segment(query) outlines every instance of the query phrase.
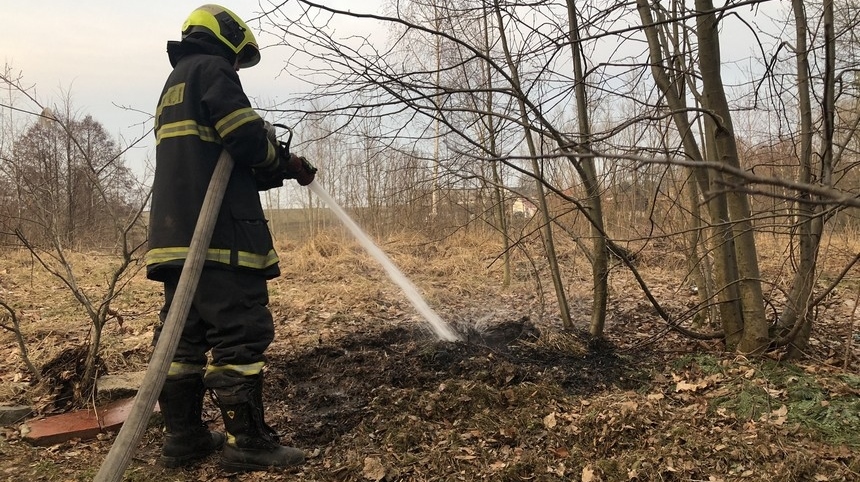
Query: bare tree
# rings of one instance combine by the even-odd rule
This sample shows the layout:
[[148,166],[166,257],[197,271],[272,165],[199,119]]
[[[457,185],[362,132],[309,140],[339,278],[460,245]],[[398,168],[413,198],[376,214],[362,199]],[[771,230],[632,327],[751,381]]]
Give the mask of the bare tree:
[[[30,373],[37,382],[41,379],[41,374],[32,362],[29,356],[29,352],[25,338],[21,331],[20,324],[16,313],[14,309],[3,301],[0,301],[0,305],[5,309],[12,324],[0,323],[0,327],[14,334],[18,345],[22,360]],[[5,319],[5,314],[0,320]]]
[[[780,165],[779,155],[788,148],[781,135],[738,130],[737,117],[750,124],[771,114],[782,127],[794,122],[775,89],[777,75],[774,66],[786,44],[781,38],[771,52],[763,42],[756,47],[763,70],[732,86],[726,85],[720,47],[728,20],[749,24],[744,14],[764,1],[731,2],[717,7],[708,1],[570,2],[566,1],[392,1],[388,16],[339,10],[310,0],[300,0],[265,15],[269,30],[284,38],[283,45],[301,45],[288,70],[326,79],[280,114],[300,121],[317,116],[328,117],[331,132],[347,137],[376,136],[380,149],[372,153],[379,169],[402,164],[402,156],[413,157],[416,170],[424,164],[434,198],[470,213],[454,225],[478,220],[505,233],[506,192],[539,205],[539,229],[523,231],[523,237],[541,236],[543,267],[553,279],[562,320],[568,320],[563,274],[554,265],[553,227],[573,237],[593,265],[591,333],[602,334],[608,301],[608,253],[616,254],[670,327],[700,338],[723,338],[729,349],[754,355],[785,341],[769,331],[762,281],[780,289],[780,282],[761,279],[756,234],[781,231],[789,219],[821,219],[858,203],[856,187],[821,182],[822,176],[795,178],[793,167]],[[680,317],[665,311],[632,261],[635,255],[626,247],[677,250],[700,292],[700,312]],[[385,46],[368,37],[338,38],[334,25],[341,21],[383,24],[393,40]],[[695,333],[681,325],[692,316],[718,321],[720,332]],[[834,132],[844,132],[838,152],[849,153],[847,146],[856,142],[845,111],[843,126],[833,125]],[[396,203],[404,203],[402,177],[381,187],[383,197],[398,191]],[[800,215],[788,206],[803,197],[810,213]],[[364,129],[368,116],[378,119],[377,129]],[[810,99],[826,99],[826,90],[812,91]],[[808,234],[802,252],[815,252]],[[527,194],[523,180],[536,184]],[[813,88],[832,83],[823,77]],[[777,106],[763,114],[762,104]],[[826,135],[816,145],[829,145]],[[811,310],[795,304],[806,316]]]
[[[580,159],[571,158],[571,162],[576,166],[586,190],[587,197],[584,203],[587,207],[591,226],[591,234],[593,242],[592,259],[593,297],[590,333],[595,336],[603,336],[609,292],[608,287],[609,266],[608,251],[601,198],[601,190],[594,157],[586,156]],[[587,154],[591,152],[591,124],[589,116],[590,106],[587,98],[583,56],[577,9],[574,0],[567,0],[570,42],[574,74],[576,107],[576,117],[578,121],[579,135],[577,150]]]
[[527,104],[527,98],[519,71],[520,67],[515,60],[510,48],[507,33],[504,28],[505,20],[502,15],[502,9],[500,4],[497,0],[494,5],[500,40],[509,73],[508,77],[511,88],[517,100],[520,122],[524,129],[524,135],[531,162],[532,171],[536,184],[537,199],[539,203],[543,226],[542,235],[546,257],[549,266],[564,327],[573,328],[569,310],[568,302],[557,258],[553,235],[551,214],[548,207],[543,181],[544,175],[537,146],[534,138],[535,136],[530,127],[532,122],[530,108]]
[[[112,307],[113,300],[142,266],[141,255],[146,238],[141,216],[148,199],[148,190],[138,188],[131,173],[123,164],[122,151],[110,138],[100,124],[89,116],[79,119],[58,115],[38,102],[33,94],[13,78],[0,77],[6,85],[22,94],[34,107],[27,112],[40,112],[35,121],[14,143],[11,155],[0,158],[4,175],[12,175],[18,187],[18,207],[7,212],[1,220],[44,269],[63,283],[89,319],[90,327],[83,370],[74,388],[74,403],[82,404],[88,401],[97,373],[102,332],[107,323],[121,317]],[[84,247],[108,250],[115,256],[101,288],[85,288],[81,283],[82,273],[77,270],[70,256],[74,249]],[[69,115],[73,110],[67,102],[62,111]]]

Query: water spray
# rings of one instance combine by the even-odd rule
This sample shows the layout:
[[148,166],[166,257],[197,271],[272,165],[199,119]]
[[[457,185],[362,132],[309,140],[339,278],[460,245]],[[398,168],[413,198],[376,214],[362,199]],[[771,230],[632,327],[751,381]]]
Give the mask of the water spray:
[[438,314],[430,307],[419,293],[416,287],[409,280],[393,263],[388,257],[352,219],[319,183],[314,181],[307,187],[323,200],[356,238],[365,250],[380,263],[392,281],[399,286],[412,304],[430,325],[434,332],[440,340],[452,342],[461,339]]

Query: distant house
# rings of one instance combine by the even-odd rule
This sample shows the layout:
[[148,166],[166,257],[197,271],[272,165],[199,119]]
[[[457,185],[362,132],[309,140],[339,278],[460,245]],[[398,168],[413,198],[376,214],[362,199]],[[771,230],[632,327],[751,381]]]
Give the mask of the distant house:
[[524,197],[516,197],[512,203],[511,208],[511,212],[512,216],[516,217],[531,218],[537,211],[537,206],[530,200]]
[[539,211],[535,200],[537,199],[537,187],[532,183],[523,183],[509,189],[508,201],[510,208],[510,214],[512,218],[528,219],[532,217]]

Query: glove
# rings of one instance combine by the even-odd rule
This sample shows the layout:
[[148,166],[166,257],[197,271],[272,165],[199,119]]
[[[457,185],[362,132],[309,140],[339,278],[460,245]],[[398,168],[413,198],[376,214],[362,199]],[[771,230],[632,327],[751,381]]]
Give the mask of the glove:
[[[313,182],[317,170],[306,158],[290,153],[289,146],[290,142],[281,142],[277,138],[276,126],[264,120],[264,127],[267,139],[277,148],[278,166],[272,172],[255,172],[255,180],[259,191],[263,191],[282,186],[285,179],[295,179],[301,186],[306,186]],[[278,127],[287,128],[279,124]]]
[[281,160],[284,174],[284,179],[294,179],[302,186],[307,186],[314,180],[317,170],[306,158],[289,153],[289,157]]

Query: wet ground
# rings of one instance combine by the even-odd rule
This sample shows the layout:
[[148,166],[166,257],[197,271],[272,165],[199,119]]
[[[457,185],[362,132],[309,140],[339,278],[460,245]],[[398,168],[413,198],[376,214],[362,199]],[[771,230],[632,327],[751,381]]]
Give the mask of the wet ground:
[[443,343],[422,329],[398,327],[375,333],[350,337],[337,344],[322,344],[296,358],[274,356],[270,358],[265,397],[284,409],[294,443],[300,446],[317,447],[331,443],[368,417],[380,416],[373,402],[380,392],[395,390],[434,393],[443,384],[470,383],[483,385],[486,390],[502,393],[506,389],[526,384],[549,384],[559,386],[566,394],[586,396],[611,387],[633,387],[637,384],[628,361],[618,356],[608,342],[593,341],[584,333],[571,333],[566,345],[554,347],[541,342],[539,331],[526,319],[502,322],[480,333],[473,330],[460,330],[463,341]]

